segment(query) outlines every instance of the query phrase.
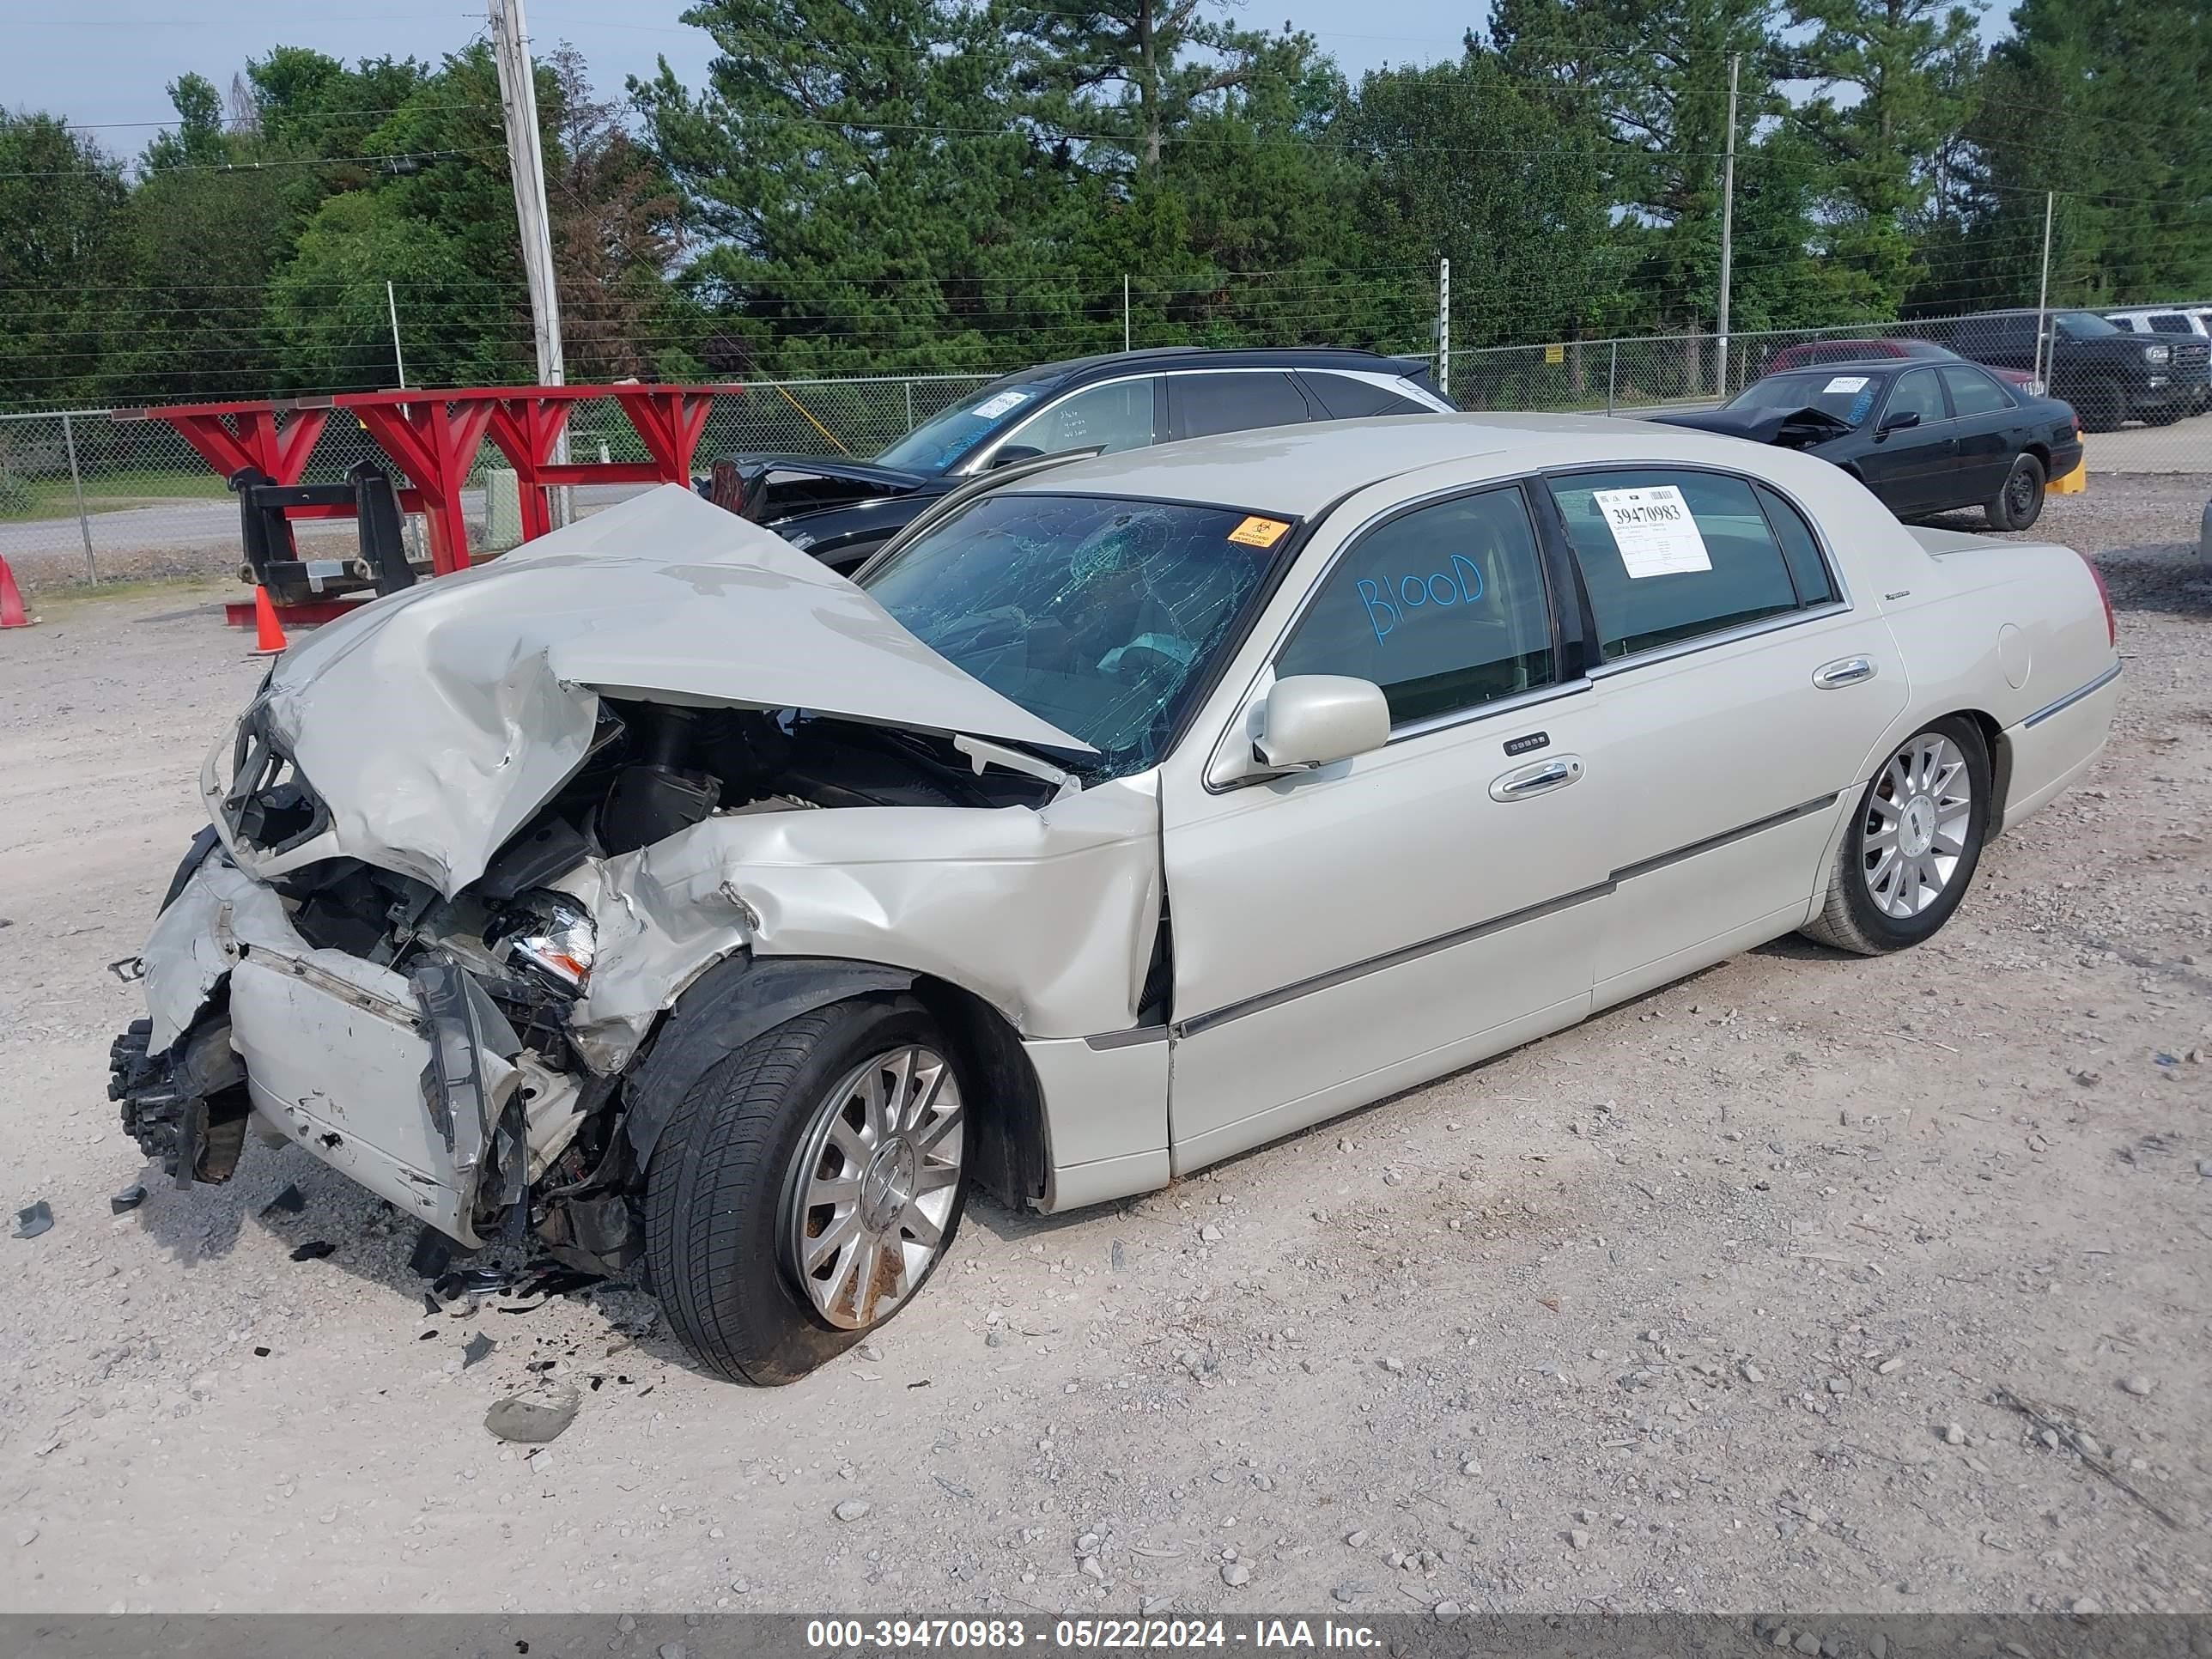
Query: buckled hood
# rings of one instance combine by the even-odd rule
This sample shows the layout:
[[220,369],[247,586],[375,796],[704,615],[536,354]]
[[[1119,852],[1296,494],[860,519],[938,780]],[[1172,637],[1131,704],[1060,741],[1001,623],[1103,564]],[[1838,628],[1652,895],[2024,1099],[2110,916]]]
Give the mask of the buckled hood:
[[[583,763],[598,723],[599,696],[687,705],[793,708],[887,726],[1089,753],[1091,746],[1012,702],[932,650],[860,589],[765,530],[672,484],[639,495],[475,568],[382,598],[290,650],[237,731],[217,744],[203,773],[203,791],[224,843],[244,869],[264,877],[331,856],[349,856],[421,878],[450,896],[480,875],[493,854]],[[269,791],[293,785],[294,810],[270,810]]]

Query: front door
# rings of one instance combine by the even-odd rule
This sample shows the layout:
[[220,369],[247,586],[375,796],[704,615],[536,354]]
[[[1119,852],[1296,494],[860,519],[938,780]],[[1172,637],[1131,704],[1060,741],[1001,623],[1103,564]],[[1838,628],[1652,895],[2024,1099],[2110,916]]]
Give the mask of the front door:
[[1800,925],[1815,888],[1832,830],[1864,781],[1870,750],[1905,703],[1908,685],[1897,647],[1880,616],[1847,603],[1805,519],[1776,490],[1733,474],[1667,465],[1553,475],[1549,481],[1598,625],[1597,714],[1608,744],[1600,757],[1620,799],[1634,805],[1608,823],[1609,898],[1594,969],[1597,1005],[1616,1001]]
[[[1581,644],[1556,628],[1551,594],[1565,569],[1547,569],[1524,489],[1511,484],[1448,496],[1372,519],[1341,548],[1309,547],[1303,559],[1322,575],[1222,739],[1188,742],[1163,772],[1163,820],[1175,969],[1170,1115],[1176,1170],[1186,1172],[1573,1021],[1586,1009],[1613,824],[1626,799],[1588,758],[1602,748],[1601,700],[1574,673]],[[1393,736],[1385,748],[1317,771],[1223,788],[1220,760],[1250,729],[1239,722],[1276,677],[1346,674],[1382,685],[1392,705]],[[1386,507],[1398,487],[1383,486],[1340,511],[1354,526]]]
[[[1887,398],[1875,414],[1871,444],[1856,465],[1869,487],[1899,517],[1929,512],[1948,505],[1955,489],[1956,441],[1944,392],[1936,369],[1920,367],[1899,374],[1891,384]],[[1899,428],[1891,425],[1900,415],[1917,415],[1917,425]]]

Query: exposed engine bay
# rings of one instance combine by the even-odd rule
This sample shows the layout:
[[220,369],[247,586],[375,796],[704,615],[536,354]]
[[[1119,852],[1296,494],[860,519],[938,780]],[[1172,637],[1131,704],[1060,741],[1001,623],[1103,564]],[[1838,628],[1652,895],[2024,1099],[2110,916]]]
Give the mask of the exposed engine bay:
[[[978,764],[945,738],[796,713],[605,699],[584,763],[467,888],[447,898],[423,881],[346,856],[316,860],[268,882],[307,951],[336,953],[405,979],[432,1032],[444,1025],[467,1041],[436,1045],[439,1076],[424,1083],[430,1121],[453,1151],[467,1139],[457,1100],[488,1086],[466,1053],[483,1049],[513,1069],[516,1085],[492,1121],[471,1226],[482,1238],[532,1231],[556,1256],[596,1272],[626,1265],[639,1246],[625,1194],[634,1175],[619,1129],[620,1077],[595,1071],[570,1035],[569,1014],[590,986],[597,932],[586,906],[553,884],[592,862],[639,851],[716,817],[848,808],[1041,806],[1056,793],[1048,778]],[[228,1002],[210,1011],[158,1061],[146,1054],[151,1022],[140,1021],[115,1045],[112,1090],[142,1148],[180,1181],[222,1182],[235,1170],[249,1115],[245,1066],[229,1040]],[[288,767],[281,781],[250,799],[240,821],[265,846],[292,842],[327,818],[307,778]],[[223,858],[211,831],[197,842],[175,887],[183,888],[203,860]]]

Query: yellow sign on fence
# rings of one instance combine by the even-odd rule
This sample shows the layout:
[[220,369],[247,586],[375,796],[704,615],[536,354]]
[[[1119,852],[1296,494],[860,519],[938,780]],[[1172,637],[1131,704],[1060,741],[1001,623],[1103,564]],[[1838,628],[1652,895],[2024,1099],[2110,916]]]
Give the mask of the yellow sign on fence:
[[1564,346],[1555,343],[1546,346],[1544,360],[1547,364],[1559,364],[1564,362]]

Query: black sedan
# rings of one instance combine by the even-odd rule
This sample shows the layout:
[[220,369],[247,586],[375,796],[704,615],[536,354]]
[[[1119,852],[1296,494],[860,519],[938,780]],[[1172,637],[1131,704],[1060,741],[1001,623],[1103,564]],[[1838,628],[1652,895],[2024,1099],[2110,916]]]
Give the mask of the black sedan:
[[1332,347],[1218,350],[1169,347],[1069,361],[1025,370],[985,386],[910,432],[879,455],[865,461],[804,455],[744,454],[722,459],[700,486],[702,492],[774,531],[836,569],[850,571],[934,501],[982,471],[1046,454],[1092,448],[1115,451],[1237,430],[1373,416],[1450,411],[1455,406],[1436,391],[1426,362]]
[[1658,421],[1800,449],[1832,462],[1860,479],[1902,520],[1980,506],[1994,529],[2025,530],[2039,518],[2048,480],[2073,471],[2082,454],[2079,424],[2069,404],[2009,387],[1980,365],[1964,362],[1917,364],[1881,359],[1770,374],[1718,410],[1657,415]]

